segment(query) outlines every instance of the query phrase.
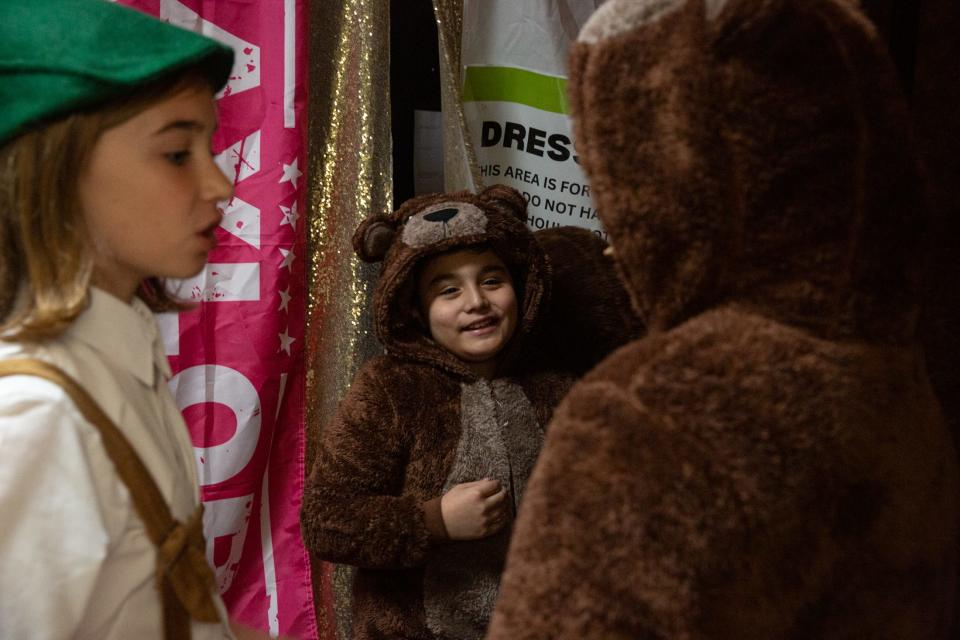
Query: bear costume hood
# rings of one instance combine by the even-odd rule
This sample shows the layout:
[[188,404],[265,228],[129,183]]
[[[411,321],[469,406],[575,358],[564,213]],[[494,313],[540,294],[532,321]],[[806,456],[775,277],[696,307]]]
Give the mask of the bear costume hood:
[[544,252],[525,223],[526,201],[518,191],[503,185],[494,185],[475,195],[467,191],[449,194],[431,194],[410,199],[391,214],[374,216],[362,222],[354,234],[353,245],[358,257],[367,262],[382,261],[380,276],[373,295],[373,325],[375,333],[389,354],[401,358],[430,364],[466,379],[476,377],[460,359],[433,341],[424,320],[419,317],[416,282],[420,269],[427,259],[448,251],[487,245],[503,260],[511,274],[518,301],[518,321],[514,335],[498,356],[498,374],[509,372],[519,362],[522,345],[536,324],[548,294],[549,271]]
[[828,339],[904,343],[914,334],[925,215],[906,111],[882,45],[873,28],[848,0],[610,0],[591,17],[572,49],[570,92],[579,156],[593,184],[595,202],[616,254],[618,268],[636,307],[652,332],[668,329],[707,309],[729,303]]

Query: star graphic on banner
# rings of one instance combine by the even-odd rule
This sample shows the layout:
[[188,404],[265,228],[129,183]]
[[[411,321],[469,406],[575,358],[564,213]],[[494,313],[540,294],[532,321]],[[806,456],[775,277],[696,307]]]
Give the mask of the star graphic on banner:
[[291,355],[291,344],[296,340],[289,335],[289,327],[283,332],[277,335],[280,341],[280,347],[278,351],[283,350],[287,355]]
[[298,168],[298,158],[295,158],[291,164],[282,163],[283,176],[280,178],[279,183],[287,182],[291,182],[295,189],[297,186],[297,181],[303,174]]
[[278,249],[283,257],[283,261],[279,268],[284,268],[291,269],[291,266],[296,256],[293,250],[287,250],[280,248]]
[[292,297],[289,292],[289,285],[287,289],[278,292],[281,300],[280,306],[278,311],[288,311],[288,305]]
[[281,226],[288,224],[295,230],[296,228],[296,223],[299,217],[297,209],[297,204],[295,201],[291,207],[285,207],[280,204],[280,208],[283,214],[284,218],[280,225]]

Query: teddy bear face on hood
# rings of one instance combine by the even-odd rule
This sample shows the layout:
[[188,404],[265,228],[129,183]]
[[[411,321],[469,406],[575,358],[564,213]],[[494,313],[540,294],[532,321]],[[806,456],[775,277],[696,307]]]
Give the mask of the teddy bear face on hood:
[[366,262],[382,261],[380,276],[373,295],[373,317],[374,331],[388,352],[399,357],[432,364],[463,377],[474,377],[467,366],[454,355],[433,341],[423,320],[419,317],[416,287],[419,271],[428,259],[447,252],[473,247],[487,246],[505,263],[511,274],[518,301],[518,326],[508,345],[498,356],[499,370],[506,371],[516,364],[523,342],[535,325],[547,296],[548,268],[544,253],[525,223],[526,201],[520,193],[508,186],[494,185],[475,195],[468,192],[426,195],[409,200],[391,214],[372,216],[359,226],[354,236],[354,250]]
[[775,0],[610,0],[588,21],[572,51],[570,89],[578,151],[591,182],[599,214],[615,248],[618,267],[639,312],[652,331],[668,329],[711,307],[730,302],[826,337],[903,342],[913,334],[925,218],[916,161],[912,155],[907,117],[882,47],[872,28],[847,0],[817,0],[806,3]]

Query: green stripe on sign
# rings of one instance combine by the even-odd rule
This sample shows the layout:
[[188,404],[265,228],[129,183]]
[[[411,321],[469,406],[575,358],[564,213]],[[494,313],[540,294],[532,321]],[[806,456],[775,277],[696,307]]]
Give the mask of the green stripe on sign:
[[567,78],[546,75],[512,67],[474,66],[466,69],[462,98],[462,102],[487,101],[497,101],[519,103],[545,111],[563,114],[569,114],[569,107],[566,90]]

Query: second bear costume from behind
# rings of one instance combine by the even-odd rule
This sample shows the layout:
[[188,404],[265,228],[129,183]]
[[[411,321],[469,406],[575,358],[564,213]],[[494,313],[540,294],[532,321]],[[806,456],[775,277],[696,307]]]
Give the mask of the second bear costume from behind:
[[[355,233],[354,247],[363,260],[384,262],[374,296],[374,330],[388,353],[366,361],[321,437],[316,462],[305,490],[301,519],[307,548],[322,559],[358,566],[354,586],[353,627],[356,638],[399,637],[411,638],[482,637],[496,595],[511,526],[487,538],[468,542],[447,540],[440,509],[440,497],[455,484],[494,477],[507,489],[514,513],[543,440],[542,429],[570,381],[563,375],[525,373],[523,351],[547,298],[548,262],[523,220],[527,206],[519,192],[496,185],[481,193],[438,194],[410,200],[394,213],[367,219]],[[510,269],[518,302],[518,323],[512,339],[498,355],[498,373],[491,379],[478,378],[463,361],[433,341],[418,311],[415,286],[419,271],[427,260],[444,252],[471,247],[491,248]]]
[[924,369],[915,328],[928,219],[902,101],[890,61],[873,27],[850,0],[609,0],[589,19],[571,53],[569,85],[576,143],[598,211],[615,251],[618,270],[650,332],[613,353],[575,385],[556,412],[518,519],[489,637],[493,640],[568,638],[707,640],[802,639],[947,640],[956,609],[958,478],[956,455]]

